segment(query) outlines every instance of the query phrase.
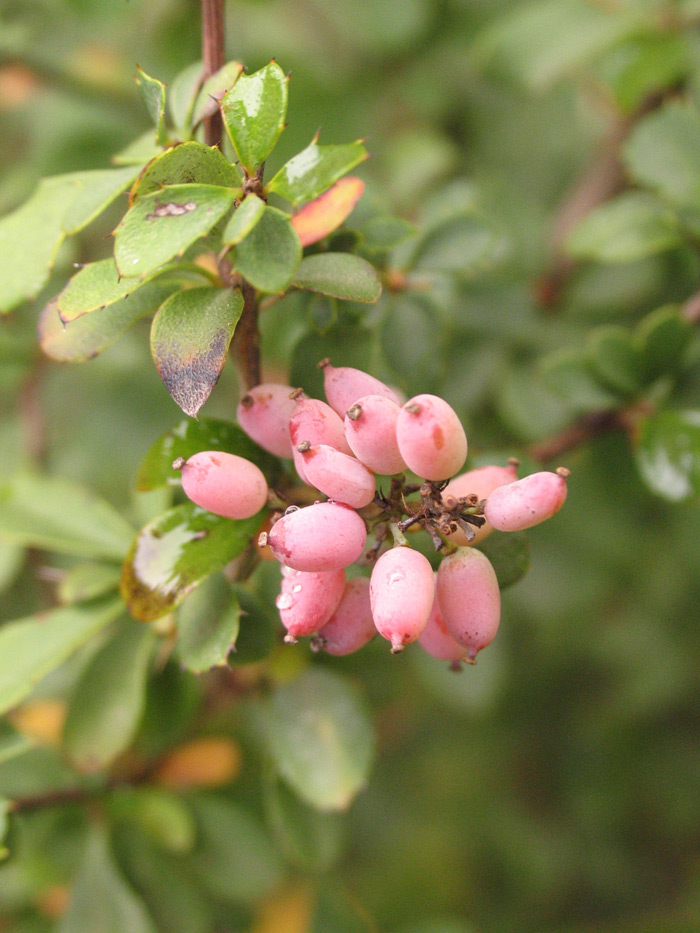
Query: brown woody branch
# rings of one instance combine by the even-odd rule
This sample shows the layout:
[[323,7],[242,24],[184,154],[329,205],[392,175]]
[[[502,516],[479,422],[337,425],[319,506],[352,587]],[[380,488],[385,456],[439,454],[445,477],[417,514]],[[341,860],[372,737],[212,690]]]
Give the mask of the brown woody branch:
[[[225,63],[225,27],[224,0],[202,0],[202,55],[204,68],[203,81],[217,72]],[[204,132],[206,145],[219,146],[223,135],[223,125],[220,111],[218,109],[204,120]]]

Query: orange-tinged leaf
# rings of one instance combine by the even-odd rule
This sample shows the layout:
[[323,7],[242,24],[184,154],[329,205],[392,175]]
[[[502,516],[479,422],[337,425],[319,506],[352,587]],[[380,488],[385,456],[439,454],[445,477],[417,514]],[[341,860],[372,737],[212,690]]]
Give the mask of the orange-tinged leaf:
[[214,787],[229,783],[237,777],[240,771],[241,753],[240,746],[231,739],[224,737],[203,737],[191,741],[173,750],[160,764],[155,774],[155,781],[159,784],[170,788],[181,789],[187,787]]
[[298,211],[292,218],[292,225],[296,231],[303,247],[317,242],[341,225],[350,214],[363,192],[365,186],[363,181],[356,177],[346,177],[336,182],[332,187]]
[[66,705],[64,701],[56,699],[47,699],[28,702],[13,711],[10,717],[12,723],[17,731],[43,745],[59,746],[66,716]]

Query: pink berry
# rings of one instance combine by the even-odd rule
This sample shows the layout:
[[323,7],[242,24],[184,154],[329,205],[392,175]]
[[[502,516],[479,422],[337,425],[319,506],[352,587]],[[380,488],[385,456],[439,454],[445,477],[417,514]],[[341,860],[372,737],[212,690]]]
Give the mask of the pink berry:
[[299,397],[296,401],[294,410],[290,417],[288,429],[292,445],[295,466],[302,480],[306,481],[303,459],[296,449],[299,444],[307,440],[311,445],[326,444],[351,456],[351,451],[345,436],[343,421],[333,409],[321,400]]
[[418,642],[423,649],[433,657],[439,660],[449,661],[456,665],[464,659],[467,652],[466,648],[455,640],[447,627],[440,608],[436,591],[434,597],[431,612],[425,628],[418,638]]
[[313,572],[338,570],[352,564],[362,553],[366,539],[365,524],[358,514],[346,505],[333,502],[322,502],[288,512],[273,525],[267,536],[267,542],[278,561],[294,569]]
[[401,400],[395,391],[368,373],[351,367],[333,367],[327,359],[318,365],[323,368],[325,394],[329,404],[342,418],[348,409],[361,397],[367,395],[378,395],[394,401],[397,405],[401,405]]
[[472,548],[462,547],[443,559],[437,573],[436,592],[443,618],[454,639],[467,649],[467,659],[472,662],[479,651],[491,643],[497,632],[500,620],[500,592],[495,572],[487,557],[481,552]]
[[373,472],[383,475],[390,475],[401,472],[407,468],[400,452],[396,438],[396,427],[400,409],[399,405],[390,399],[379,395],[370,394],[359,398],[348,410],[345,416],[345,432],[347,440],[355,456]]
[[260,469],[253,463],[242,457],[221,451],[205,451],[194,454],[181,467],[182,487],[187,497],[201,507],[221,516],[233,519],[243,519],[255,515],[267,503],[268,489],[266,480]]
[[372,572],[370,582],[370,594],[372,613],[375,625],[380,634],[391,643],[393,653],[401,652],[406,644],[416,641],[425,627],[432,608],[435,585],[432,568],[428,560],[419,552],[408,547],[394,547],[380,556]]
[[[495,465],[485,466],[471,470],[454,478],[442,492],[442,500],[447,503],[450,497],[457,499],[471,495],[475,495],[479,501],[487,499],[494,489],[502,485],[512,483],[517,480],[517,471],[514,463],[504,467]],[[472,526],[476,536],[468,542],[465,533],[460,529],[449,536],[451,541],[460,546],[476,544],[488,536],[494,529],[488,521],[480,527]]]
[[397,441],[400,452],[408,467],[419,476],[432,481],[439,481],[451,477],[463,466],[467,452],[467,439],[463,428],[451,405],[435,395],[423,394],[412,398],[402,407],[397,420]]
[[560,472],[541,471],[527,476],[520,480],[498,487],[488,496],[484,509],[484,515],[493,527],[502,531],[515,531],[529,528],[549,518],[559,510],[566,500],[568,471],[562,468]]
[[327,572],[304,572],[283,566],[282,573],[281,591],[275,602],[283,623],[288,633],[284,640],[290,643],[295,643],[298,637],[311,635],[326,624],[338,606],[345,588],[345,569],[340,569]]
[[276,456],[291,459],[293,455],[292,446],[288,431],[289,420],[296,406],[296,401],[289,396],[295,390],[290,386],[270,383],[259,385],[251,389],[242,397],[237,410],[238,423],[248,436],[264,449]]
[[307,445],[303,443],[296,447],[302,458],[305,477],[305,481],[332,499],[356,509],[368,505],[374,498],[376,486],[374,475],[358,460],[328,445]]
[[369,578],[357,577],[347,581],[341,600],[331,618],[318,632],[317,647],[334,656],[343,656],[356,652],[378,634],[372,616],[369,591],[370,587]]

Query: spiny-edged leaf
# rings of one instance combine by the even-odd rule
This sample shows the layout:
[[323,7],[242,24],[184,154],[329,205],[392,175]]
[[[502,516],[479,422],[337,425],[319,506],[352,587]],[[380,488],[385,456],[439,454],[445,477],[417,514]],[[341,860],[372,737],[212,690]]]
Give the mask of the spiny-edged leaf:
[[134,322],[158,308],[166,298],[182,287],[182,282],[169,278],[147,283],[126,298],[106,307],[81,316],[65,325],[61,320],[55,299],[47,304],[39,318],[38,327],[39,343],[44,353],[52,359],[63,362],[82,362],[94,358],[114,343]]
[[101,596],[118,588],[120,576],[120,568],[114,564],[90,562],[83,562],[73,567],[65,573],[57,588],[57,596],[60,603],[64,605],[68,605]]
[[235,245],[241,242],[253,229],[263,216],[265,209],[265,201],[253,194],[246,197],[232,215],[224,230],[222,238],[224,243]]
[[51,551],[88,557],[122,558],[133,539],[133,529],[115,508],[88,489],[63,478],[43,476],[28,472],[18,474],[0,486],[0,539]]
[[240,607],[230,584],[222,574],[214,574],[185,599],[178,613],[178,628],[177,653],[183,665],[197,674],[216,666],[225,665],[229,654],[235,644],[239,629]]
[[120,274],[127,276],[146,276],[176,256],[181,255],[191,245],[210,230],[232,205],[235,195],[234,190],[221,186],[188,184],[169,186],[138,199],[115,231],[115,261]]
[[79,870],[72,886],[70,903],[57,928],[57,933],[87,933],[98,930],[102,933],[156,933],[156,929],[141,900],[119,873],[109,848],[106,828],[96,821],[90,826],[87,844]]
[[234,584],[233,589],[240,607],[239,630],[234,650],[228,657],[229,664],[233,666],[248,664],[265,659],[277,644],[280,627],[279,613],[266,602],[251,592],[249,587],[242,584]]
[[641,384],[641,375],[642,369],[639,351],[633,344],[632,336],[625,328],[612,325],[594,330],[588,335],[588,357],[596,374],[607,385],[615,391],[631,395],[639,391]]
[[375,337],[372,332],[356,323],[340,320],[323,334],[310,332],[301,337],[293,349],[290,370],[290,383],[295,386],[301,386],[310,397],[323,397],[323,373],[318,367],[318,361],[327,357],[333,360],[334,366],[348,366],[367,369],[375,347]]
[[585,217],[575,228],[567,240],[567,248],[571,255],[580,259],[591,259],[608,263],[629,262],[667,250],[677,245],[682,239],[678,219],[674,212],[650,195],[639,192],[627,192],[599,206]]
[[278,772],[304,801],[321,810],[345,810],[366,783],[374,755],[374,736],[369,715],[355,688],[345,679],[329,671],[318,669],[307,669],[300,677],[291,683],[278,686],[257,710],[265,744]]
[[585,354],[577,349],[565,349],[551,354],[544,358],[541,365],[541,373],[547,387],[564,399],[576,411],[582,413],[592,410],[614,408],[619,402],[619,397],[602,383]]
[[685,352],[693,333],[693,326],[683,315],[680,307],[676,305],[666,305],[657,309],[642,320],[636,330],[634,337],[635,345],[641,355],[642,374],[646,380],[653,380],[663,375],[680,372],[684,363]]
[[160,376],[169,394],[185,413],[195,417],[209,397],[222,371],[234,331],[242,312],[244,302],[240,290],[205,286],[178,291],[165,301],[153,319],[150,340],[152,356]]
[[530,559],[529,539],[524,531],[504,533],[496,532],[490,535],[480,543],[478,548],[487,556],[495,571],[500,589],[510,586],[517,582],[526,574],[529,567]]
[[224,96],[233,86],[243,70],[243,66],[238,61],[230,61],[204,82],[197,96],[192,115],[192,122],[195,126],[205,118],[210,116],[217,112],[221,101]]
[[86,226],[101,213],[124,191],[131,185],[137,174],[137,169],[130,167],[91,171],[83,173],[76,186],[78,190],[75,198],[63,216],[63,229],[66,234],[74,234]]
[[126,297],[143,283],[139,277],[129,278],[120,276],[113,259],[109,258],[85,265],[72,277],[57,298],[58,311],[65,324],[90,311],[110,305]]
[[307,147],[291,159],[279,170],[266,187],[267,191],[276,193],[294,204],[314,199],[325,191],[339,179],[369,156],[361,140],[346,144],[318,146],[316,136]]
[[347,253],[321,253],[306,257],[301,263],[292,281],[295,286],[341,299],[370,303],[376,302],[380,296],[382,288],[378,273],[372,265],[360,257]]
[[419,269],[441,272],[448,272],[467,278],[490,270],[505,258],[507,247],[507,243],[502,233],[491,225],[487,220],[472,214],[453,216],[433,228],[417,242],[412,263]]
[[700,410],[673,411],[665,410],[652,415],[644,420],[637,434],[635,456],[642,477],[653,491],[671,501],[678,501],[700,495]]
[[240,161],[249,175],[253,175],[256,170],[266,159],[274,147],[284,127],[287,109],[288,81],[279,65],[273,62],[251,75],[240,75],[232,87],[224,96],[221,103],[221,110],[225,126]]
[[130,197],[130,206],[140,198],[169,186],[195,183],[228,187],[240,186],[240,177],[234,167],[223,155],[217,147],[211,147],[196,141],[190,141],[172,147],[155,157],[145,168],[131,190]]
[[123,566],[121,582],[121,593],[132,615],[142,621],[150,621],[168,613],[179,604],[192,589],[245,550],[262,523],[263,513],[244,520],[231,520],[217,516],[191,503],[186,503],[167,512],[144,527],[135,539]]
[[292,226],[290,216],[275,208],[268,206],[254,227],[236,248],[234,266],[255,288],[265,292],[282,292],[288,287],[302,257],[302,249],[297,235]]
[[279,461],[256,445],[235,423],[203,418],[197,422],[186,418],[159,438],[148,451],[141,464],[136,481],[137,490],[144,492],[169,484],[180,484],[180,473],[172,468],[172,461],[180,457],[187,459],[194,454],[204,450],[219,450],[238,455],[250,460],[257,464],[270,480],[279,473]]
[[162,82],[147,75],[139,66],[135,79],[148,113],[156,127],[156,144],[161,145],[166,145],[168,140],[165,123],[166,87]]
[[339,180],[329,189],[312,201],[307,204],[292,216],[292,225],[298,234],[302,247],[318,242],[342,224],[351,213],[364,190],[364,182],[355,176]]
[[57,668],[94,635],[103,629],[124,611],[123,602],[113,597],[109,597],[76,606],[57,609],[8,623],[0,629],[0,712],[4,712],[21,702],[46,675]]
[[279,884],[283,876],[283,866],[280,858],[264,830],[250,813],[231,801],[210,796],[200,795],[192,799],[199,828],[199,848],[192,860],[195,873],[205,888],[219,898],[236,903],[247,904],[258,901]]
[[151,628],[127,618],[121,620],[113,635],[98,651],[81,675],[71,698],[64,730],[64,744],[71,761],[81,772],[94,772],[108,766],[131,742],[136,732],[144,707],[147,671],[156,636]]

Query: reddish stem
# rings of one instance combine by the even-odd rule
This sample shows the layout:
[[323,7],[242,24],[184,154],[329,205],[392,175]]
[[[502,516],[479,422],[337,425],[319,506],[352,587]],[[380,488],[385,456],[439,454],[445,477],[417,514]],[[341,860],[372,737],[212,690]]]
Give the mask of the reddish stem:
[[[225,63],[225,29],[224,0],[202,0],[202,53],[204,68],[204,81],[218,71]],[[219,110],[204,120],[204,132],[206,144],[212,146],[220,146],[223,133],[223,126],[221,114]]]

